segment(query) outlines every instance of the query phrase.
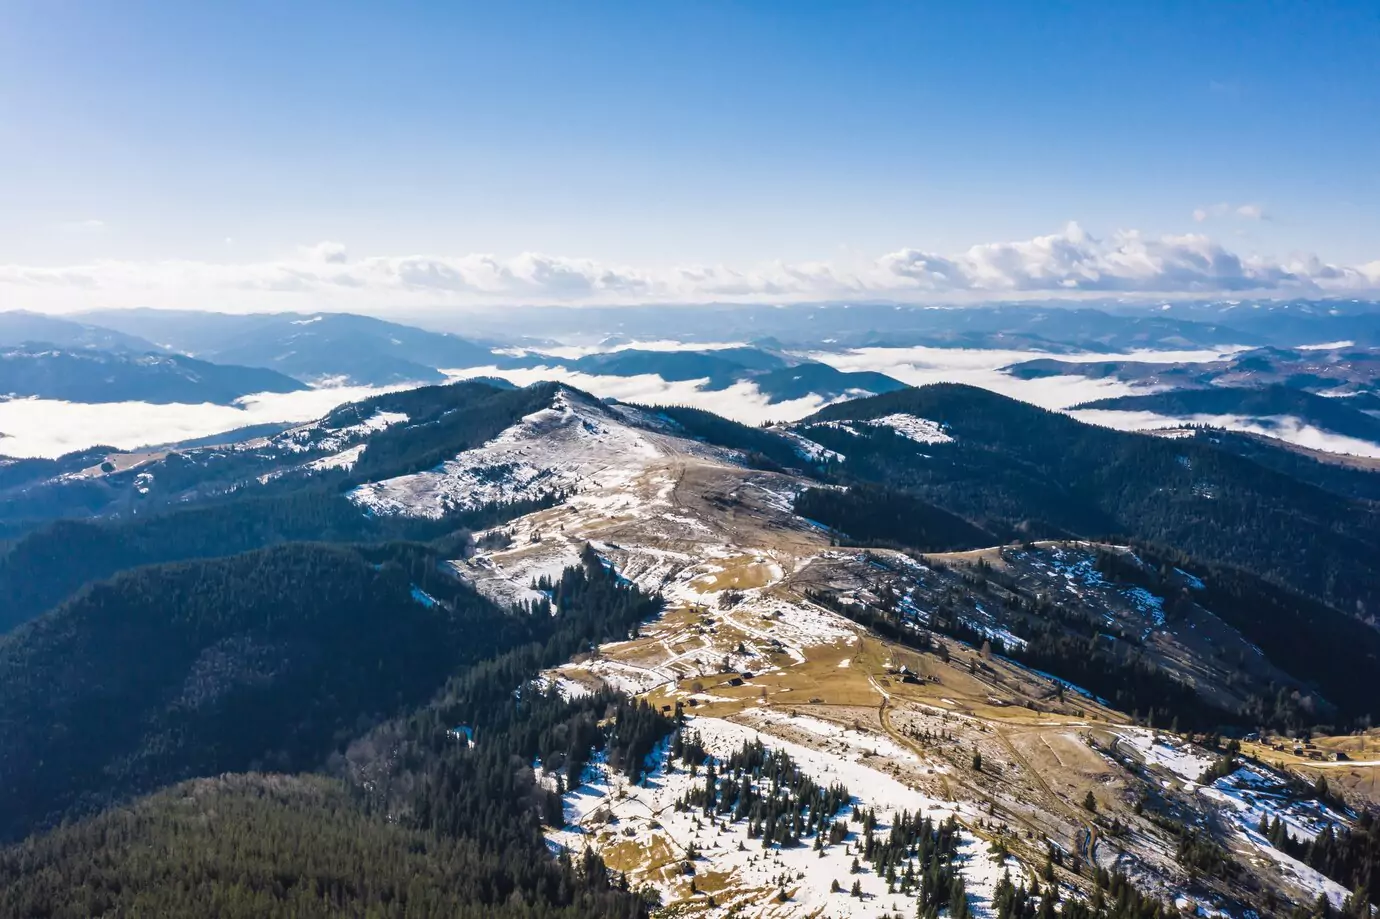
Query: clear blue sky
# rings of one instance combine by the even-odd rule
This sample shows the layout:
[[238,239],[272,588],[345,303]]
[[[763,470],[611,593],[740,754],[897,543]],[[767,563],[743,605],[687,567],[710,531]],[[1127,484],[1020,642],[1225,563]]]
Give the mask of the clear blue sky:
[[639,265],[829,259],[846,250],[873,256],[903,247],[955,253],[977,243],[1033,238],[1075,220],[1090,231],[1205,232],[1241,253],[1308,251],[1347,265],[1380,258],[1380,2],[1367,2],[683,3],[0,2],[0,263],[53,266],[102,259],[266,260],[300,245],[339,239],[356,255],[533,251]]

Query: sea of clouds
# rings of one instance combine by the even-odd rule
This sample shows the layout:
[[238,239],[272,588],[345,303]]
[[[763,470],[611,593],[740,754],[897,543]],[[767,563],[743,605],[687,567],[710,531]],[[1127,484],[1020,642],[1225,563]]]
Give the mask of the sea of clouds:
[[[52,457],[102,444],[125,450],[207,436],[250,425],[271,422],[305,422],[324,415],[337,406],[388,390],[374,387],[334,387],[293,393],[249,395],[232,406],[212,405],[125,403],[92,405],[39,399],[0,401],[0,454],[17,457]],[[1065,376],[1024,381],[1001,371],[1013,363],[1050,356],[1039,352],[918,347],[900,348],[873,347],[842,352],[818,352],[806,356],[847,371],[879,371],[914,386],[937,382],[963,382],[1057,411],[1098,399],[1153,392],[1154,388],[1115,380]],[[702,381],[667,381],[656,375],[612,376],[576,372],[554,365],[520,369],[486,366],[448,372],[452,379],[498,376],[520,386],[543,381],[559,381],[602,397],[643,404],[684,405],[705,409],[748,424],[795,421],[828,404],[819,396],[773,403],[748,381],[717,391],[704,390]],[[1380,445],[1327,433],[1290,417],[1265,419],[1229,415],[1176,417],[1137,412],[1079,410],[1070,414],[1088,422],[1124,430],[1142,431],[1194,423],[1269,435],[1314,449],[1365,456],[1380,456]],[[1206,362],[1220,359],[1231,351],[1197,350],[1059,356],[1068,361],[1104,361],[1122,359],[1162,362]],[[633,342],[620,347],[657,350],[724,348],[738,343],[707,345],[664,342]],[[598,349],[572,347],[552,350],[552,355],[569,360]]]
[[128,450],[143,446],[169,443],[213,435],[251,425],[274,422],[305,422],[321,417],[339,405],[389,390],[375,387],[338,387],[281,394],[267,393],[243,397],[233,405],[201,404],[155,404],[139,402],[88,404],[35,398],[13,399],[0,402],[0,455],[15,457],[54,457],[100,445]]

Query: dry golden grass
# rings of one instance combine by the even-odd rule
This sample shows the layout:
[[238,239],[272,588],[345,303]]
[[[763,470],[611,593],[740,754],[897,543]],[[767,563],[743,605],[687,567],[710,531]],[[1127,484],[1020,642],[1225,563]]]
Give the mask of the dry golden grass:
[[776,581],[779,569],[771,560],[759,555],[745,555],[720,561],[723,570],[696,578],[690,586],[701,593],[711,593],[729,589],[746,590],[764,587]]

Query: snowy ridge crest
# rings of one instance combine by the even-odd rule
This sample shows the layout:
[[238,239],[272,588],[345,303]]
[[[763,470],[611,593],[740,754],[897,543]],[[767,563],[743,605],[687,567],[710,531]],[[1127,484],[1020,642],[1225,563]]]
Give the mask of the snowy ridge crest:
[[663,453],[647,433],[616,417],[603,406],[571,389],[559,389],[549,406],[527,415],[484,446],[464,451],[434,469],[359,486],[347,495],[352,502],[373,514],[437,519],[453,511],[471,509],[491,503],[536,498],[554,491],[579,492],[589,488],[614,489],[627,486]]

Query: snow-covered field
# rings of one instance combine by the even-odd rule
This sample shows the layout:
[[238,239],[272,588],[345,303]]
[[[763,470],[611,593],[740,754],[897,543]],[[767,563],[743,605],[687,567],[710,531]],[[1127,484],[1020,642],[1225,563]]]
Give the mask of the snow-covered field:
[[1346,826],[1349,820],[1319,801],[1301,797],[1289,789],[1282,776],[1260,766],[1244,766],[1235,772],[1197,790],[1199,795],[1219,805],[1240,839],[1258,854],[1275,862],[1283,875],[1290,879],[1312,899],[1324,892],[1335,907],[1340,907],[1350,892],[1346,888],[1290,855],[1274,847],[1259,831],[1261,822],[1279,820],[1290,835],[1300,840],[1311,840],[1329,826]]
[[946,432],[944,425],[931,420],[903,413],[895,413],[873,419],[846,421],[821,421],[803,425],[802,429],[807,431],[812,428],[828,428],[841,431],[856,436],[862,436],[866,433],[863,428],[887,428],[901,436],[921,444],[938,444],[954,442],[954,438]]
[[1240,844],[1253,853],[1254,859],[1274,862],[1281,874],[1305,892],[1307,902],[1324,892],[1335,907],[1340,907],[1350,891],[1274,846],[1259,831],[1261,823],[1279,820],[1294,839],[1311,840],[1328,827],[1348,826],[1348,817],[1293,788],[1284,776],[1260,765],[1245,765],[1205,786],[1199,781],[1214,759],[1207,751],[1172,736],[1137,728],[1122,728],[1117,730],[1118,742],[1135,750],[1146,764],[1169,771],[1182,780],[1182,788],[1209,803],[1226,820]]
[[[909,916],[915,909],[915,899],[887,891],[887,883],[864,862],[858,875],[851,872],[862,828],[849,821],[850,834],[843,842],[817,851],[807,844],[792,848],[764,848],[760,840],[748,838],[747,821],[710,821],[700,813],[676,811],[675,802],[704,781],[675,763],[668,766],[665,748],[655,756],[655,770],[638,786],[596,761],[587,771],[584,782],[565,796],[566,827],[547,834],[552,847],[578,853],[588,846],[604,852],[615,864],[633,865],[630,879],[636,886],[649,885],[658,891],[664,904],[683,902],[699,904],[707,916],[746,915],[767,917],[834,916],[874,916],[893,910]],[[898,812],[921,810],[937,822],[951,815],[977,816],[976,808],[925,796],[857,759],[796,744],[748,726],[716,718],[692,718],[687,726],[716,758],[724,758],[747,742],[757,741],[791,756],[802,771],[821,784],[842,783],[862,809],[875,808],[882,836]],[[959,856],[974,915],[991,916],[991,896],[1004,872],[1019,882],[1024,871],[1014,859],[993,857],[982,840],[964,832]],[[700,855],[693,863],[693,875],[683,872],[686,853],[692,842]],[[858,899],[848,894],[856,879],[865,895]],[[714,890],[715,907],[707,907],[708,890]],[[848,822],[850,810],[844,809],[837,818]],[[701,891],[691,892],[692,875]],[[835,881],[842,890],[830,891]]]
[[776,433],[792,441],[798,453],[804,458],[813,462],[842,462],[846,459],[845,455],[825,447],[787,427],[779,426],[773,429]]
[[953,438],[945,432],[944,426],[931,420],[901,413],[897,413],[873,419],[868,424],[890,428],[900,435],[922,444],[953,443]]
[[1133,749],[1147,764],[1167,770],[1177,776],[1187,785],[1196,785],[1203,774],[1213,763],[1214,757],[1209,753],[1170,734],[1164,734],[1140,728],[1122,728],[1117,731],[1119,742]]
[[341,469],[348,470],[352,469],[367,446],[361,444],[332,455],[307,463],[306,468],[316,471],[321,471],[333,469]]
[[1262,818],[1272,820],[1279,818],[1291,836],[1303,840],[1312,840],[1329,825],[1335,827],[1347,823],[1347,817],[1317,800],[1303,799],[1276,773],[1258,766],[1245,766],[1200,789],[1199,793],[1214,801],[1228,805],[1235,810],[1244,826],[1251,828],[1258,826]]
[[410,420],[405,413],[375,411],[369,418],[355,424],[332,429],[319,422],[291,429],[271,439],[271,443],[279,449],[288,452],[333,451],[352,441],[363,439],[396,424],[405,424]]

